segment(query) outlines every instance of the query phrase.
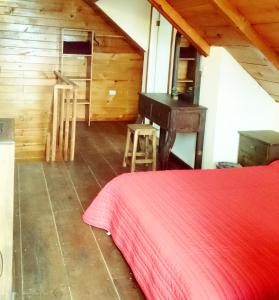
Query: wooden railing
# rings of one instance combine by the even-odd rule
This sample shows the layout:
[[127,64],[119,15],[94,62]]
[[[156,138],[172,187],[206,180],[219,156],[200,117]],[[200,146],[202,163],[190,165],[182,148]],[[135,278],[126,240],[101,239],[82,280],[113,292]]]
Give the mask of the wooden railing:
[[[75,152],[76,129],[77,107],[77,95],[78,85],[65,76],[60,73],[55,71],[55,75],[57,79],[57,84],[55,84],[53,90],[52,123],[52,127],[47,137],[46,157],[46,161],[57,161],[57,155],[59,154],[60,159],[68,160],[73,161]],[[68,154],[69,146],[69,140],[70,142],[70,158]],[[71,133],[70,130],[70,123],[71,125]]]

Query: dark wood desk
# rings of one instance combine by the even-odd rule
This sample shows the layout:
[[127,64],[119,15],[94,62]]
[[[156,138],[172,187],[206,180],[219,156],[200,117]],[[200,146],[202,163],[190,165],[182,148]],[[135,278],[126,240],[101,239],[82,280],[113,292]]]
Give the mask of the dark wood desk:
[[161,93],[141,93],[139,99],[139,116],[137,122],[140,123],[146,118],[160,126],[159,151],[159,157],[161,169],[166,169],[170,152],[175,140],[177,132],[184,133],[197,133],[196,145],[195,162],[194,169],[201,169],[203,146],[206,112],[207,108],[198,105],[194,105],[184,100],[173,100],[170,95]]

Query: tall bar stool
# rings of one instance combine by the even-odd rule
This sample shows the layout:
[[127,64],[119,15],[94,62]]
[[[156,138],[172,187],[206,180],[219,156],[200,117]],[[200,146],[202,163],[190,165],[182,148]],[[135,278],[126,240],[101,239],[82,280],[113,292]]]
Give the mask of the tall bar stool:
[[[155,171],[156,169],[156,130],[153,126],[145,124],[129,124],[128,126],[127,133],[126,144],[123,162],[123,167],[126,167],[128,157],[131,157],[131,172],[135,172],[135,164],[147,164],[152,163],[152,170]],[[137,151],[138,147],[139,137],[144,136],[144,142],[141,151]],[[131,137],[132,133],[134,136],[133,143],[132,152],[130,152]],[[150,148],[152,149],[152,155],[150,159],[149,157]],[[150,145],[150,137],[152,142],[152,148]],[[142,158],[136,158],[138,157],[144,157]]]

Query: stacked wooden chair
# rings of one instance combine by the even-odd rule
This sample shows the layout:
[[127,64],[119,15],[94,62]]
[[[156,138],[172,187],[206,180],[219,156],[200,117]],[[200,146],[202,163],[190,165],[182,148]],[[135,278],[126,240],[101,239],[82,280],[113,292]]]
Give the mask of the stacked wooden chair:
[[62,74],[58,72],[54,72],[59,82],[54,86],[53,94],[52,121],[52,127],[50,131],[47,136],[46,157],[46,161],[67,160],[73,161],[75,152],[76,129],[77,107],[77,92],[78,86],[66,77],[61,75]]

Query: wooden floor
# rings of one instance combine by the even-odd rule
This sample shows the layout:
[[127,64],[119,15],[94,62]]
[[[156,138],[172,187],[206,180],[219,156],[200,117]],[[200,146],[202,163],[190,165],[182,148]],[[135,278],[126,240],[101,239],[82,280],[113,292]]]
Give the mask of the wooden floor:
[[78,127],[77,149],[74,163],[20,163],[16,164],[15,189],[14,261],[14,290],[16,294],[16,299],[68,299],[83,300],[90,299],[99,300],[124,299],[130,300],[145,299],[129,268],[109,236],[102,230],[85,225],[81,219],[82,214],[102,187],[111,179],[117,175],[129,171],[121,166],[125,142],[126,128],[126,123],[93,123],[89,129],[81,122]]

